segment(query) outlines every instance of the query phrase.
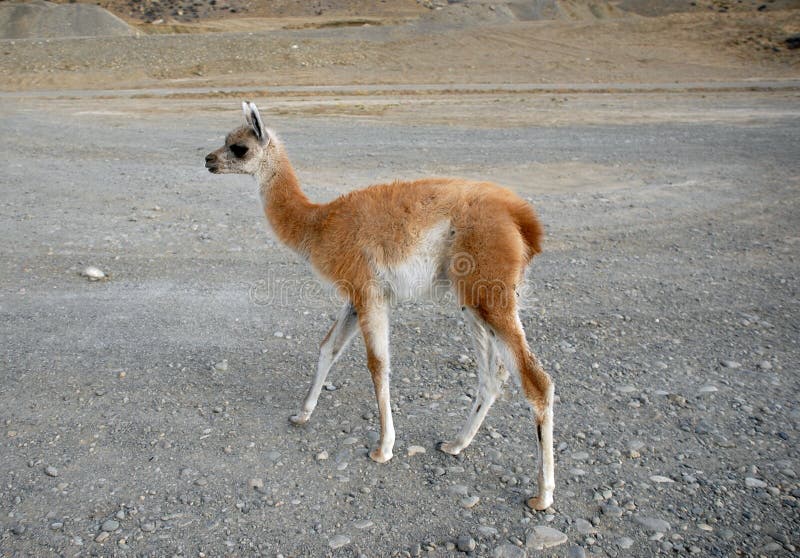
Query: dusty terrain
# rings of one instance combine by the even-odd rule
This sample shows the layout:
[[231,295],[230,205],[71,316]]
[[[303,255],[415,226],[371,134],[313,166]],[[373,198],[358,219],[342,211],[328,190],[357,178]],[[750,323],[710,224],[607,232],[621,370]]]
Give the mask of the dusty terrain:
[[[654,18],[644,17],[647,1],[620,15],[623,1],[588,19],[586,4],[562,2],[552,19],[504,19],[481,20],[476,7],[396,4],[394,12],[372,12],[370,27],[319,24],[356,18],[357,2],[311,3],[324,12],[223,14],[202,1],[197,17],[126,12],[123,2],[106,2],[141,34],[131,38],[0,40],[0,129],[5,155],[0,200],[3,264],[0,268],[0,556],[457,556],[790,556],[800,547],[799,359],[800,91],[798,52],[785,46],[799,24],[791,3],[706,2]],[[337,300],[318,286],[302,261],[277,245],[264,223],[252,178],[208,175],[202,159],[241,118],[238,106],[243,96],[258,102],[266,121],[282,136],[310,198],[323,201],[357,187],[398,177],[457,175],[501,181],[533,202],[547,228],[546,250],[532,265],[522,317],[530,342],[556,380],[557,502],[543,514],[524,508],[536,482],[530,416],[513,383],[463,456],[453,459],[434,448],[463,424],[477,381],[465,325],[451,306],[423,303],[399,307],[393,316],[393,404],[398,438],[393,461],[378,466],[365,455],[376,439],[375,402],[360,340],[336,366],[315,415],[305,428],[290,426],[315,367],[316,348],[337,309]],[[111,275],[93,283],[79,273],[91,264]],[[149,33],[142,29],[160,24],[187,34]],[[228,7],[243,11],[254,3],[230,1]],[[261,56],[236,59],[252,47]]]

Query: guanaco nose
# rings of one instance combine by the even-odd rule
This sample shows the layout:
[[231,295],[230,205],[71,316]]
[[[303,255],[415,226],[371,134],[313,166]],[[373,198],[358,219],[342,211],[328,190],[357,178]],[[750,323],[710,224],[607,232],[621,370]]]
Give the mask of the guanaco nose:
[[216,157],[213,153],[209,153],[211,154],[206,155],[205,160],[206,163],[210,163],[213,162],[216,158]]

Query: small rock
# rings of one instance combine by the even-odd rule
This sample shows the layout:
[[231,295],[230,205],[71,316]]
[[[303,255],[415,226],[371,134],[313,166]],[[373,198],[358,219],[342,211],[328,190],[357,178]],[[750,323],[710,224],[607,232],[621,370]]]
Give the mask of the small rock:
[[586,558],[586,553],[583,547],[576,545],[572,545],[569,549],[567,555],[568,558]]
[[504,544],[495,548],[492,554],[492,558],[527,558],[527,552],[521,548],[511,544]]
[[358,443],[359,439],[356,437],[348,437],[343,440],[343,445],[353,445]]
[[661,519],[637,515],[633,517],[636,522],[647,530],[657,533],[663,533],[670,530],[670,524],[666,521]]
[[649,477],[652,482],[657,483],[663,484],[664,483],[674,483],[675,481],[671,478],[659,475],[654,475]]
[[155,531],[156,527],[155,523],[151,522],[146,522],[141,525],[141,530],[149,533]]
[[248,486],[250,489],[257,490],[262,490],[264,486],[264,482],[263,479],[259,478],[253,478],[248,481]]
[[16,535],[20,535],[24,534],[26,530],[26,526],[21,524],[18,524],[11,528],[12,533]]
[[327,460],[329,457],[329,455],[327,451],[323,450],[316,455],[316,460],[319,461]]
[[373,521],[366,519],[362,520],[357,521],[353,524],[355,528],[360,530],[367,529],[373,526],[374,525]]
[[576,452],[572,454],[572,459],[578,461],[584,461],[588,459],[589,457],[589,453],[587,452]]
[[105,541],[109,537],[109,533],[104,531],[100,533],[94,538],[95,542],[101,543]]
[[726,368],[736,369],[741,367],[741,364],[739,362],[731,360],[720,360],[720,365]]
[[107,279],[108,275],[100,269],[94,266],[87,266],[80,274],[80,275],[89,279],[89,281],[98,281]]
[[620,507],[615,505],[609,504],[603,504],[600,509],[602,514],[611,517],[619,518],[622,517],[624,510]]
[[622,538],[618,539],[616,543],[619,548],[624,549],[628,549],[633,545],[634,541],[634,540],[628,537],[620,537]]
[[565,543],[568,539],[567,535],[549,526],[540,525],[533,527],[532,531],[527,534],[526,539],[525,546],[530,549],[539,550],[556,546]]
[[718,391],[718,388],[712,385],[706,385],[706,386],[699,387],[698,392],[702,394],[707,393],[713,393]]
[[101,526],[101,530],[107,532],[112,532],[118,529],[120,525],[118,521],[110,519],[104,522]]
[[277,338],[282,338],[284,337],[284,333],[281,331],[275,331],[273,335]]
[[477,528],[478,534],[482,537],[486,538],[490,538],[498,536],[498,530],[494,527],[482,525]]
[[745,485],[749,488],[763,488],[767,487],[767,483],[765,481],[752,477],[747,477],[745,480]]
[[333,549],[338,549],[351,543],[350,538],[344,535],[336,535],[329,540],[329,546]]
[[456,542],[456,546],[459,551],[464,552],[472,552],[476,548],[476,544],[475,540],[471,537],[467,535],[463,535],[458,538]]
[[413,445],[407,448],[407,455],[410,457],[418,454],[422,454],[426,453],[426,449],[424,447],[416,445]]
[[634,386],[630,385],[622,385],[624,386],[620,386],[616,389],[621,393],[626,393],[624,394],[636,392],[637,390]]
[[467,509],[471,509],[479,503],[480,499],[478,496],[472,496],[461,499],[461,506]]
[[189,467],[185,467],[181,469],[179,473],[181,477],[186,478],[192,477],[198,475],[198,471],[193,469]]
[[468,487],[464,485],[459,484],[455,484],[449,487],[449,492],[455,495],[464,496],[466,497],[468,494]]
[[768,370],[772,369],[772,365],[770,361],[765,360],[758,363],[757,367],[760,369],[764,370]]
[[219,372],[223,372],[227,371],[229,367],[228,362],[225,358],[223,360],[213,365],[214,370],[218,371]]
[[60,530],[63,526],[64,525],[63,522],[54,522],[49,525],[50,529],[55,530]]
[[59,473],[57,469],[53,466],[49,466],[45,468],[45,474],[51,477],[58,477]]
[[575,519],[575,527],[580,534],[585,535],[590,535],[596,533],[597,529],[587,520],[582,518]]

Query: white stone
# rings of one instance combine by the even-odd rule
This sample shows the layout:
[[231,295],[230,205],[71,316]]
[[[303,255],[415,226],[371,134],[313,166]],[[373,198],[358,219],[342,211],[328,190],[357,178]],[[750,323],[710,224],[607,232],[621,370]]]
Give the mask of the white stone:
[[534,526],[532,531],[526,536],[526,547],[535,550],[541,550],[563,544],[568,540],[567,535],[549,526],[540,525]]

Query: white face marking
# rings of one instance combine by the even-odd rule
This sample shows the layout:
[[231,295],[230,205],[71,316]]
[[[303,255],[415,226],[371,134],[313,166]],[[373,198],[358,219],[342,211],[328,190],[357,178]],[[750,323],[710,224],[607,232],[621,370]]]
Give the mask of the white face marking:
[[450,291],[450,285],[446,278],[446,264],[450,242],[449,233],[451,224],[447,221],[440,221],[427,230],[409,258],[397,265],[378,270],[378,278],[387,294],[393,302],[416,300],[432,296],[439,298]]

